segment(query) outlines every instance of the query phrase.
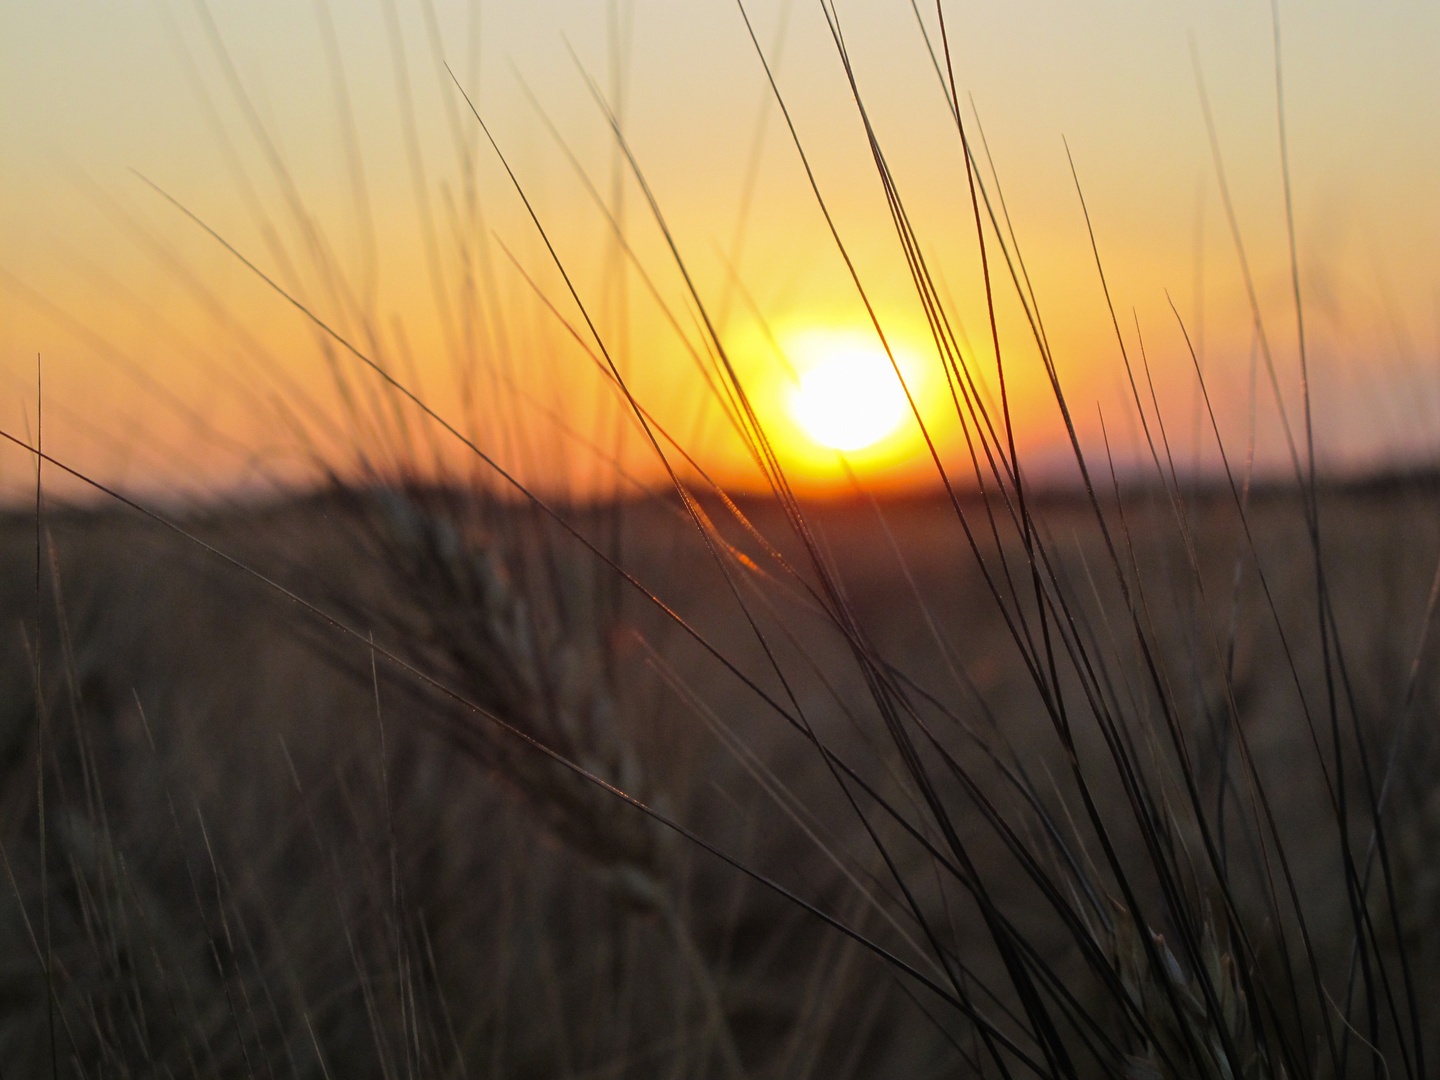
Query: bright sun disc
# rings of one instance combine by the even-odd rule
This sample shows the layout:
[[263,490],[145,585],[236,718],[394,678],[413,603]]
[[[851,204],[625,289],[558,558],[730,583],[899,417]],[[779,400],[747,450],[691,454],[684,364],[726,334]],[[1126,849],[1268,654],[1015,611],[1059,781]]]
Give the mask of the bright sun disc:
[[907,403],[903,389],[887,357],[860,352],[847,352],[831,356],[803,374],[790,399],[791,416],[808,437],[817,443],[844,452],[859,450],[874,444],[894,432],[906,417]]

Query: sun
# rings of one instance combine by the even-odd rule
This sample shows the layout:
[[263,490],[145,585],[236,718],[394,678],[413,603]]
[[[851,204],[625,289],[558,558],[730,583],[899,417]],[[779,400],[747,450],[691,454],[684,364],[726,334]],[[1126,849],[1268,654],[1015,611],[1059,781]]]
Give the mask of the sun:
[[908,413],[908,404],[904,390],[888,357],[870,352],[850,350],[831,354],[802,374],[789,399],[789,411],[794,422],[815,443],[843,452],[862,450],[893,434],[902,424]]

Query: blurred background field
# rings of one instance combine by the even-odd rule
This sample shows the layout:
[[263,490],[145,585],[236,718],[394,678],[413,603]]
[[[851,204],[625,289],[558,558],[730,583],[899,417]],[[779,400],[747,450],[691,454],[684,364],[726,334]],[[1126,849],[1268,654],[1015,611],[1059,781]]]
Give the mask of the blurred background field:
[[[39,662],[45,744],[37,749],[34,636],[17,632],[5,640],[3,998],[0,1049],[9,1075],[47,1075],[46,993],[36,954],[41,908],[38,851],[48,858],[47,913],[61,1056],[79,1074],[568,1076],[703,1075],[724,1066],[697,974],[656,913],[624,897],[598,856],[569,848],[448,728],[447,707],[405,673],[367,650],[174,532],[122,510],[55,510],[46,518]],[[887,892],[875,855],[811,747],[635,594],[603,633],[615,641],[616,723],[639,757],[657,803],[728,852],[903,950],[903,936],[858,890]],[[696,848],[673,847],[675,895],[749,1076],[951,1076],[958,1028],[871,955]],[[1033,773],[1060,767],[1029,680],[976,573],[956,572],[961,534],[944,499],[812,505],[812,519],[874,644],[929,698],[941,739],[974,766],[996,798],[1009,797],[966,732],[987,721]],[[1440,486],[1426,476],[1324,489],[1330,582],[1362,710],[1382,727],[1424,725],[1396,765],[1397,853],[1422,995],[1432,993],[1436,896],[1432,645],[1421,645],[1440,538]],[[1343,971],[1350,920],[1334,894],[1339,855],[1325,822],[1295,689],[1252,573],[1238,584],[1234,678],[1243,724],[1276,805],[1323,964]],[[335,494],[186,518],[186,530],[326,606],[398,652],[396,612],[409,602],[358,524],[377,494]],[[1213,796],[1220,707],[1180,543],[1159,490],[1135,489],[1106,511],[1124,515],[1168,676],[1204,696],[1191,714]],[[757,644],[674,501],[623,507],[624,550],[646,585],[768,691],[777,691]],[[884,788],[887,756],[864,721],[864,691],[842,638],[790,591],[777,595],[765,624],[810,721]],[[1292,494],[1257,491],[1249,513],[1259,557],[1293,647],[1313,657],[1303,518]],[[1187,502],[1218,636],[1224,637],[1241,533],[1232,501],[1215,489]],[[989,879],[1059,970],[1076,962],[1007,851],[977,822],[965,827]],[[1092,519],[1074,494],[1039,500],[1044,531],[1069,538],[1063,573],[1078,581],[1104,563]],[[5,610],[34,626],[35,521],[13,512],[3,526]],[[989,963],[983,935],[943,891],[925,901],[982,973]],[[1111,597],[1092,593],[1090,630],[1124,640],[1128,631]],[[34,795],[37,752],[46,767],[44,848]],[[782,526],[773,507],[747,506],[761,532]],[[560,542],[555,548],[578,576],[588,555]],[[1400,701],[1418,655],[1424,665],[1410,702]],[[605,526],[605,512],[576,514],[582,531]],[[596,810],[623,820],[638,813],[611,800]],[[1300,670],[1314,710],[1318,671]],[[1113,675],[1135,686],[1143,675],[1122,664]]]

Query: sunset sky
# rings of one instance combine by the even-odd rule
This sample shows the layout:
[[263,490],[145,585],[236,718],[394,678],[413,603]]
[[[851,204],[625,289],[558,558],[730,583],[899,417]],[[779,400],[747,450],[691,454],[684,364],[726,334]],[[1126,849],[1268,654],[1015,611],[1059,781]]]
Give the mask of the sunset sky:
[[[782,460],[803,486],[843,483],[845,470],[795,397],[814,369],[885,361],[733,0],[433,0],[210,0],[0,0],[0,427],[20,437],[34,429],[36,353],[43,359],[46,448],[104,480],[187,495],[303,478],[358,448],[461,462],[456,443],[399,423],[389,398],[290,304],[155,189],[155,184],[526,482],[609,491],[617,471],[654,484],[661,470],[594,360],[595,342],[506,173],[442,66],[447,61],[491,129],[636,402],[701,465],[739,486],[758,481],[701,376],[706,341],[699,308],[585,81],[611,104],[707,315]],[[1021,2],[945,5],[956,84],[989,183],[977,113],[1073,414],[1085,442],[1133,461],[1139,429],[1066,152],[1074,159],[1127,351],[1149,361],[1166,424],[1184,461],[1214,465],[1213,444],[1195,451],[1196,379],[1170,300],[1199,346],[1228,449],[1245,456],[1254,324],[1212,157],[1197,81],[1198,61],[1281,392],[1297,422],[1300,382],[1280,165],[1271,10],[1266,2]],[[1416,2],[1279,4],[1297,250],[1322,464],[1345,470],[1435,458],[1440,430],[1440,4]],[[943,456],[961,453],[957,426],[847,82],[818,0],[754,0],[746,5],[829,211]],[[840,0],[835,6],[862,97],[948,311],[978,372],[993,384],[995,368],[960,144],[910,0]],[[1037,471],[1063,458],[1063,429],[1023,316],[990,235],[1001,341],[1019,442]],[[849,458],[856,474],[880,487],[934,476],[913,423],[902,418]],[[1273,469],[1285,461],[1279,420],[1262,364],[1258,374],[1257,455]],[[0,480],[9,494],[34,478],[24,454],[0,451]],[[933,4],[918,13],[939,49]]]

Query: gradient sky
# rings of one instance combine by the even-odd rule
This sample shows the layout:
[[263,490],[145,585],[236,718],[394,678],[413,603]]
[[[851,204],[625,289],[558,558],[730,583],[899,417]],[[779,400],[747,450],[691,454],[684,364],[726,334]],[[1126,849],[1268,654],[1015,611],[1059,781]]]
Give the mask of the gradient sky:
[[[529,481],[613,484],[613,457],[643,480],[658,470],[634,431],[616,438],[616,399],[571,332],[583,319],[506,175],[444,73],[442,57],[471,92],[638,401],[705,465],[742,484],[752,476],[687,354],[700,340],[694,302],[634,179],[626,176],[582,70],[612,104],[702,300],[786,462],[815,484],[840,476],[835,455],[808,443],[783,412],[793,373],[839,348],[874,348],[874,337],[772,97],[736,4],[722,0],[575,0],[460,2],[397,0],[210,0],[0,0],[0,425],[18,435],[34,424],[36,353],[44,362],[47,446],[102,479],[188,493],[299,475],[372,440],[373,378],[349,371],[350,415],[315,327],[140,177],[155,183]],[[1117,455],[1134,455],[1137,425],[1066,153],[1072,154],[1131,357],[1143,344],[1175,442],[1194,459],[1195,378],[1166,293],[1199,343],[1226,439],[1240,456],[1248,439],[1253,322],[1207,139],[1193,55],[1207,88],[1234,208],[1286,403],[1298,420],[1299,374],[1279,156],[1271,11],[1265,2],[1046,2],[945,6],[956,78],[969,120],[977,109],[1078,427],[1093,448],[1104,422]],[[1440,442],[1440,4],[1280,3],[1282,54],[1296,233],[1321,460],[1339,470],[1433,457]],[[832,216],[944,448],[955,447],[938,373],[843,72],[817,0],[755,0],[747,5]],[[909,0],[840,0],[837,10],[865,103],[926,252],[983,371],[994,371],[959,144]],[[998,313],[1020,439],[1038,464],[1059,458],[1063,433],[1012,290],[1000,282]],[[913,431],[854,458],[878,484],[925,474]],[[681,331],[657,307],[546,122],[586,172]],[[1284,463],[1281,427],[1262,372],[1256,426],[1260,461]],[[0,481],[11,491],[33,474],[23,454],[0,453]],[[412,431],[411,458],[454,451]],[[934,7],[920,7],[938,46]]]

